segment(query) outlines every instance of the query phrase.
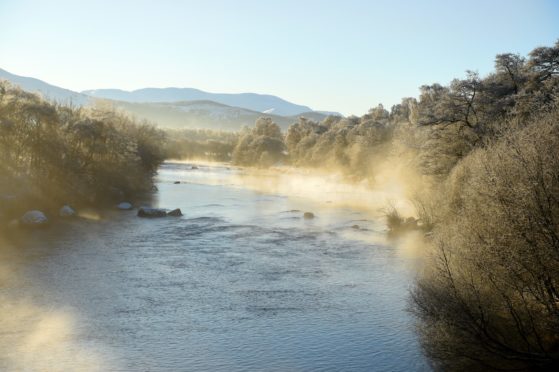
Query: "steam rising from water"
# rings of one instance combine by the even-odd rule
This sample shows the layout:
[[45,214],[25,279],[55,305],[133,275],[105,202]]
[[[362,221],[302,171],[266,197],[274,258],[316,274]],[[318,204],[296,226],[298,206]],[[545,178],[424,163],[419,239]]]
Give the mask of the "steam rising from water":
[[357,182],[351,182],[343,174],[326,171],[285,167],[278,167],[270,170],[244,169],[233,178],[233,185],[254,190],[264,193],[299,197],[329,204],[334,207],[345,207],[368,211],[378,216],[382,215],[382,210],[390,203],[394,205],[403,216],[415,216],[414,206],[410,203],[410,197],[422,183],[421,178],[408,168],[401,164],[386,161],[378,168],[379,171],[373,180]]
[[[88,348],[77,342],[78,320],[71,311],[60,308],[46,308],[35,301],[30,293],[21,293],[18,289],[18,282],[26,280],[19,271],[23,262],[21,252],[16,252],[16,248],[5,242],[0,237],[0,370],[13,371],[63,371],[76,370],[88,372],[104,370],[98,355]],[[9,267],[6,262],[10,263]]]
[[[26,370],[59,371],[73,370],[86,371],[108,370],[103,366],[112,363],[105,352],[89,342],[82,332],[79,315],[71,309],[62,306],[48,307],[41,304],[40,294],[28,292],[29,284],[25,293],[18,289],[18,283],[27,281],[22,269],[29,258],[23,252],[0,240],[0,370]],[[224,185],[253,190],[266,194],[277,194],[311,200],[320,218],[322,208],[346,208],[357,209],[371,215],[369,222],[381,221],[382,209],[391,201],[404,216],[412,216],[414,212],[408,198],[420,182],[418,177],[402,165],[386,161],[377,166],[378,173],[373,182],[351,182],[341,174],[328,171],[306,170],[280,166],[271,170],[236,169],[224,164],[221,171],[215,172],[215,163],[210,168],[202,167],[198,170],[184,170],[189,173],[188,182],[198,182],[205,185]],[[372,243],[386,243],[384,234],[372,230],[347,228],[339,232],[349,240],[360,240]],[[401,255],[408,257],[416,257],[421,236],[411,234],[397,240],[395,244]],[[93,222],[100,219],[99,214],[91,211],[82,211],[81,217]],[[368,225],[355,220],[356,225]],[[113,370],[115,365],[109,365]]]

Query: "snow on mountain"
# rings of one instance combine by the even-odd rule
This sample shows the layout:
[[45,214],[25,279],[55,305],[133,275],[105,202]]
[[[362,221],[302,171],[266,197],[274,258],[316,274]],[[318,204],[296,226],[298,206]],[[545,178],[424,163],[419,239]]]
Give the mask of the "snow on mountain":
[[[249,93],[239,94],[213,94],[190,88],[172,88],[160,89],[150,88],[129,92],[116,89],[91,90],[80,93],[52,85],[35,78],[19,76],[0,69],[0,80],[4,79],[20,87],[24,90],[42,95],[44,98],[64,104],[79,106],[93,104],[98,98],[108,101],[116,108],[141,119],[147,120],[163,127],[182,128],[200,128],[230,130],[238,130],[244,126],[252,126],[257,119],[262,116],[269,116],[284,129],[297,120],[300,115],[318,121],[324,119],[327,115],[312,110],[305,106],[296,105],[274,96]],[[180,97],[210,97],[213,99],[184,99]],[[230,103],[215,101],[219,99]]]
[[95,97],[138,103],[145,102],[165,102],[194,101],[207,100],[232,106],[239,107],[259,112],[264,112],[273,109],[273,114],[284,116],[291,116],[312,111],[312,109],[306,106],[294,104],[276,96],[270,95],[251,93],[211,93],[192,88],[145,88],[132,91],[127,91],[116,89],[100,89],[83,91],[82,93]]

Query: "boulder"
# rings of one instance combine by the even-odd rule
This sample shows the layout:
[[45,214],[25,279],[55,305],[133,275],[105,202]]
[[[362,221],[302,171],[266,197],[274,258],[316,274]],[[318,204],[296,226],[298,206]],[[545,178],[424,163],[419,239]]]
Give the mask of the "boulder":
[[356,224],[351,226],[353,230],[354,229],[359,230],[360,228],[360,226]]
[[191,168],[191,170],[198,170],[199,168],[195,165],[194,164]]
[[165,209],[155,208],[141,207],[138,211],[137,217],[151,218],[166,217],[167,213]]
[[182,182],[178,181],[175,181],[174,184],[179,184]]
[[71,207],[67,205],[64,205],[59,211],[59,216],[62,217],[72,217],[76,215],[76,211]]
[[38,210],[33,210],[26,212],[20,219],[20,223],[25,226],[35,227],[42,226],[46,225],[48,222],[48,220],[44,213]]
[[303,215],[304,219],[312,219],[316,216],[311,212],[305,212]]
[[131,210],[133,207],[131,203],[127,202],[122,202],[117,205],[117,207],[118,209],[123,210]]
[[179,217],[183,215],[180,209],[178,208],[168,212],[167,213],[168,216]]

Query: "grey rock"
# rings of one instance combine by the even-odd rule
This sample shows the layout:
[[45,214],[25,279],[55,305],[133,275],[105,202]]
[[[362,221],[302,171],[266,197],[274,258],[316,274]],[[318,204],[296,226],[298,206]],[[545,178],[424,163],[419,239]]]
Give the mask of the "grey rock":
[[168,212],[167,213],[168,216],[179,217],[183,215],[180,209],[178,208]]
[[20,219],[20,223],[25,226],[35,227],[42,226],[46,225],[48,223],[48,219],[45,214],[41,211],[37,210],[33,210],[26,212]]
[[151,218],[155,218],[166,217],[167,213],[165,209],[155,208],[151,208],[143,207],[138,210],[138,214],[137,215],[138,217]]
[[72,217],[76,215],[76,211],[71,207],[68,205],[64,205],[59,211],[59,216],[62,217]]
[[122,202],[117,205],[117,207],[118,209],[123,210],[129,210],[133,208],[132,204],[128,202]]

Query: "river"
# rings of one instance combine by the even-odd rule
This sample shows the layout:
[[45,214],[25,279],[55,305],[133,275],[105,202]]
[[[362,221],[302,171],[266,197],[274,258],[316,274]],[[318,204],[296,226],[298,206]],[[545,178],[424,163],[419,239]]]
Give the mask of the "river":
[[[270,173],[252,173],[222,165],[201,165],[196,169],[185,163],[165,163],[157,176],[158,190],[151,205],[183,210],[182,218],[140,219],[134,211],[84,212],[80,218],[27,234],[2,251],[0,274],[0,370],[201,371],[288,371],[311,370],[383,371],[429,370],[415,335],[411,316],[405,311],[409,288],[415,275],[418,258],[385,239],[385,227],[376,208],[367,208],[367,197],[321,177],[299,177]],[[301,218],[305,210],[315,213],[315,219]]]

